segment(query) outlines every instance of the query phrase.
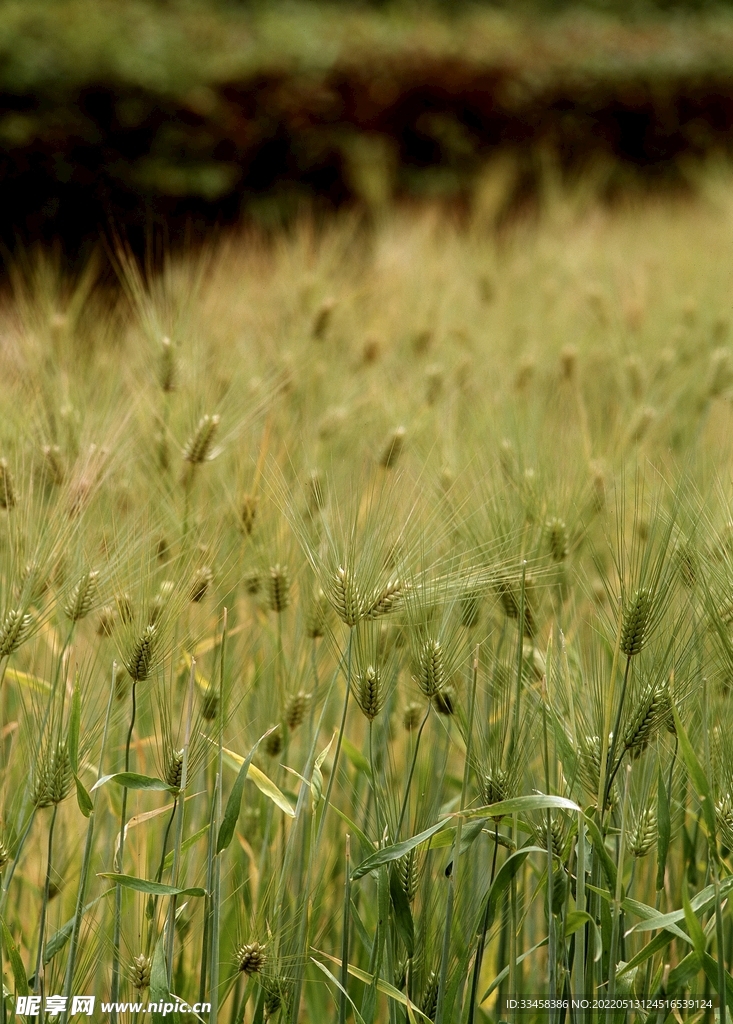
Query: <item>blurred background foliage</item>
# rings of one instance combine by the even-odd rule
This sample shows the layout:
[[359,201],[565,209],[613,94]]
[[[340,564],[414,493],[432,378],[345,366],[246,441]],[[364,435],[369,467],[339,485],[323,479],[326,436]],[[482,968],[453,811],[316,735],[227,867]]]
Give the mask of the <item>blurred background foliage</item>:
[[691,186],[702,163],[727,160],[733,142],[733,3],[704,0],[534,0],[472,4],[446,0],[417,5],[388,3],[260,3],[249,0],[5,0],[0,3],[0,239],[6,247],[60,238],[69,254],[83,257],[101,236],[123,236],[138,251],[160,228],[168,244],[247,217],[266,227],[281,225],[303,211],[358,203],[375,215],[395,200],[428,197],[483,210],[488,220],[499,220],[559,181],[578,181],[596,197],[609,198],[634,188]]

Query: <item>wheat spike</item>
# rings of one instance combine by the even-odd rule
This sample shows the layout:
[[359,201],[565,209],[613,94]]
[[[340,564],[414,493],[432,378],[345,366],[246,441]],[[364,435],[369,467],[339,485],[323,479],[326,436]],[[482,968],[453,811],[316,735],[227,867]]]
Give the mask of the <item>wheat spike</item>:
[[621,644],[621,650],[628,658],[640,653],[647,638],[652,609],[652,594],[649,588],[643,587],[636,590],[624,612],[622,627]]
[[13,477],[5,458],[0,458],[0,508],[9,510],[15,507],[17,499],[14,484]]
[[200,420],[197,428],[184,447],[183,452],[183,459],[193,465],[197,465],[214,458],[213,444],[221,418],[217,415],[212,416],[204,415]]
[[32,616],[19,608],[15,608],[7,612],[0,626],[0,658],[8,657],[29,637],[32,627]]

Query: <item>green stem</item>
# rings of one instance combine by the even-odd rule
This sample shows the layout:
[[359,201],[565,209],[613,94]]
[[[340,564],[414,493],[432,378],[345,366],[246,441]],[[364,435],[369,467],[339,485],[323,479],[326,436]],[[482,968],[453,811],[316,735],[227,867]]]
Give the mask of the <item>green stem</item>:
[[[82,920],[92,852],[98,791],[94,790],[93,804],[88,823],[80,877],[66,969],[64,991],[67,1008],[63,1011],[60,1024],[66,1024],[68,1017],[72,995],[73,979]],[[101,778],[116,682],[117,664],[113,661],[110,690],[105,717],[97,776]]]
[[345,1024],[347,1013],[347,995],[349,952],[350,912],[350,890],[351,886],[350,865],[350,835],[346,834],[345,863],[345,875],[344,890],[340,979],[341,989],[339,993],[339,1024]]
[[628,764],[626,771],[626,776],[622,809],[622,816],[620,840],[617,868],[616,886],[612,908],[613,915],[611,939],[609,954],[609,966],[608,995],[611,999],[615,996],[619,930],[621,917],[621,905],[623,893],[623,876],[628,806],[628,800],[631,768]]
[[335,754],[324,800],[324,804],[318,828],[316,840],[316,849],[319,848],[330,802],[331,794],[337,771],[347,715],[351,689],[352,652],[353,642],[353,626],[349,632],[347,655],[347,672],[346,689]]
[[[109,1015],[111,1024],[117,1024],[117,1011],[115,1005],[119,999],[120,975],[121,918],[122,910],[122,887],[118,884],[116,887],[114,919],[112,979],[110,1000],[114,1006]],[[122,794],[122,803],[120,819],[119,848],[116,858],[115,869],[121,873],[123,869],[123,864],[128,790],[125,785]],[[136,716],[136,691],[137,681],[133,680],[131,692],[131,717],[125,747],[125,773],[129,772],[130,762],[130,748]]]
[[407,780],[403,800],[395,834],[395,841],[398,842],[407,807],[412,780],[415,769],[422,733],[429,716],[431,707],[430,701],[427,706],[426,711],[417,734],[415,746]]
[[[38,993],[42,986],[43,956],[46,917],[49,898],[52,868],[53,838],[58,809],[58,803],[54,803],[48,835],[46,875],[40,916],[38,945],[35,968],[34,992]],[[41,1022],[43,1019],[43,1013],[41,1013]]]

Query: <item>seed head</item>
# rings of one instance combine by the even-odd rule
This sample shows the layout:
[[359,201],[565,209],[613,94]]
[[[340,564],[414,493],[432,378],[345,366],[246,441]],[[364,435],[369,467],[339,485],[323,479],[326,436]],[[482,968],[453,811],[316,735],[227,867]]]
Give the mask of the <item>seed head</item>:
[[150,986],[151,969],[152,963],[150,958],[143,953],[141,953],[132,958],[130,969],[130,978],[135,989],[139,992],[141,992]]
[[269,1020],[273,1016],[283,1007],[283,997],[279,987],[275,988],[273,987],[268,990],[265,995],[264,1006],[264,1012],[265,1020]]
[[20,607],[7,612],[0,626],[0,658],[9,657],[30,635],[32,624],[32,618],[30,614],[26,613]]
[[408,902],[413,902],[417,891],[419,880],[419,874],[416,850],[414,849],[397,861],[397,871],[401,886],[407,898]]
[[622,627],[621,650],[628,658],[640,653],[647,639],[652,609],[652,593],[648,587],[641,587],[635,591],[624,613]]
[[85,571],[74,586],[64,609],[67,616],[72,622],[77,622],[86,616],[90,610],[97,591],[98,571]]
[[[510,783],[509,772],[498,766],[492,766],[484,775],[482,779],[482,797],[485,803],[489,805],[501,802],[507,799],[510,795]],[[502,820],[500,816],[494,820]]]
[[164,776],[165,781],[172,789],[179,790],[181,786],[184,755],[184,749],[171,750],[168,755],[167,762],[165,767]]
[[0,839],[0,873],[2,871],[10,859],[10,852],[6,844]]
[[164,393],[169,393],[174,389],[176,372],[175,355],[171,341],[169,337],[163,337],[161,343],[159,370],[159,382],[161,389]]
[[432,700],[445,684],[446,671],[445,666],[445,653],[440,640],[428,639],[423,644],[420,650],[417,668],[416,681],[427,698]]
[[520,610],[519,605],[519,601],[514,587],[508,579],[504,578],[500,578],[495,586],[500,599],[505,616],[510,619],[518,619]]
[[375,719],[383,707],[386,695],[380,671],[371,664],[363,672],[358,675],[354,689],[357,702],[364,716],[371,722]]
[[277,564],[270,568],[268,578],[268,599],[270,610],[279,614],[285,610],[288,606],[290,601],[290,578],[287,566]]
[[647,855],[656,844],[657,838],[657,816],[654,808],[650,806],[641,811],[630,829],[628,841],[628,847],[630,852],[634,857],[641,858]]
[[406,587],[401,580],[397,579],[388,582],[382,590],[377,594],[368,610],[365,613],[366,618],[375,619],[392,611],[395,606],[400,599]]
[[33,798],[35,805],[39,808],[60,804],[70,792],[73,780],[73,776],[66,743],[59,741],[50,756],[46,753],[42,755],[41,760],[34,783]]
[[379,465],[386,469],[390,469],[394,467],[403,449],[406,432],[405,427],[401,426],[392,431],[381,454],[379,461]]
[[624,742],[625,748],[629,750],[633,759],[638,759],[647,747],[666,710],[664,698],[667,693],[666,683],[649,687],[642,695],[633,713],[625,735]]
[[166,580],[161,583],[158,592],[151,600],[148,615],[148,620],[150,625],[154,625],[159,622],[175,590],[175,586],[172,581]]
[[676,547],[674,552],[675,566],[682,584],[688,589],[693,589],[697,583],[699,571],[699,562],[694,548],[687,542],[681,541]]
[[195,431],[186,444],[183,450],[183,459],[192,465],[197,465],[214,458],[213,444],[221,418],[217,415],[212,416],[204,415],[200,420]]
[[[562,818],[558,816],[552,816],[550,822],[550,839],[553,855],[560,859],[563,859],[566,847],[567,835],[564,822]],[[537,844],[546,849],[548,845],[548,831],[546,819],[536,829]]]
[[243,533],[248,537],[252,534],[255,524],[257,513],[259,500],[256,494],[245,494],[242,500],[240,511],[240,522]]
[[126,593],[120,593],[115,596],[115,603],[120,619],[124,624],[129,625],[133,620],[133,605],[130,595]]
[[338,615],[346,625],[353,627],[363,615],[363,607],[364,603],[353,573],[350,569],[339,566],[336,571],[333,581],[333,600]]
[[203,600],[213,581],[213,572],[209,566],[203,566],[195,572],[189,590],[189,600],[194,603],[199,603]]
[[136,682],[145,681],[148,677],[151,668],[158,639],[156,624],[149,624],[135,641],[125,662],[125,666],[132,679]]
[[281,725],[279,723],[274,730],[269,735],[265,741],[264,749],[267,755],[272,758],[279,756],[283,748],[283,733]]
[[238,949],[236,955],[237,966],[239,971],[249,976],[260,973],[265,967],[267,960],[265,946],[256,941],[244,944]]
[[455,713],[456,703],[456,691],[454,686],[450,684],[446,684],[436,692],[432,699],[436,710],[439,713],[445,716],[451,716]]
[[433,1022],[436,1017],[439,988],[439,975],[435,970],[431,970],[428,976],[423,993],[420,1006],[421,1011]]
[[311,694],[301,689],[296,693],[290,695],[287,702],[285,712],[285,720],[289,730],[294,731],[303,721],[310,705],[311,698]]
[[13,508],[16,504],[16,495],[13,478],[6,459],[1,457],[0,462],[0,508],[8,510]]

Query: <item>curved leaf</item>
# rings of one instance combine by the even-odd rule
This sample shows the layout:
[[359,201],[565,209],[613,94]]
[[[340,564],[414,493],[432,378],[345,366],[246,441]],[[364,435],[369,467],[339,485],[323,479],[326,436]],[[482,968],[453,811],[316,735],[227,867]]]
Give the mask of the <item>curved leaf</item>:
[[227,849],[233,838],[241,807],[241,803],[246,779],[255,753],[261,742],[279,726],[273,726],[254,744],[247,757],[243,761],[232,789],[229,796],[218,834],[215,851],[217,855]]
[[577,812],[581,810],[579,806],[567,798],[544,794],[533,794],[525,796],[521,796],[462,812],[464,817],[473,818],[477,817],[496,818],[536,810],[559,809]]
[[428,840],[437,832],[444,827],[449,819],[444,819],[410,839],[380,849],[367,858],[352,872],[351,879],[355,881],[379,867],[401,858],[415,848]]
[[4,920],[0,917],[0,926],[2,930],[3,943],[5,947],[12,969],[15,985],[17,995],[28,996],[28,984],[24,966],[17,947],[14,942],[11,934]]
[[178,792],[177,787],[171,787],[161,779],[132,772],[121,772],[100,777],[92,788],[92,792],[109,782],[112,782],[127,789],[138,790]]
[[177,896],[181,895],[201,897],[206,896],[206,890],[200,887],[180,888],[123,874],[113,873],[100,873],[98,877],[106,878],[126,888],[148,894],[163,896]]

